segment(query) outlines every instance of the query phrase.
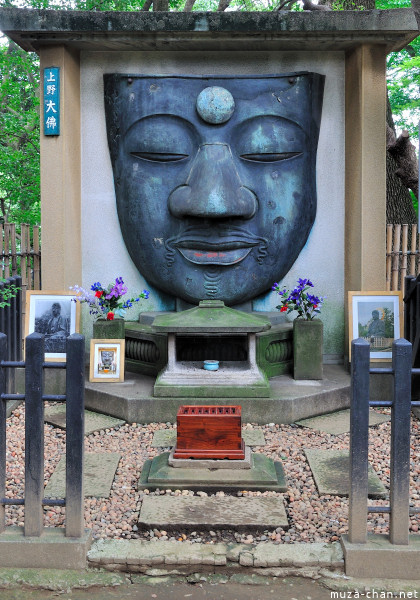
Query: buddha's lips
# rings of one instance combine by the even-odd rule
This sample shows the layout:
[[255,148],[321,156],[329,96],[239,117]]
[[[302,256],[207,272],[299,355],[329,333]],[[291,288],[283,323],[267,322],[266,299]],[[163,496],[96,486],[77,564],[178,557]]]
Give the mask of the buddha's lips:
[[242,261],[251,251],[253,247],[260,243],[259,239],[250,236],[221,237],[218,241],[201,239],[186,235],[185,237],[179,238],[174,244],[183,257],[194,264],[231,265]]

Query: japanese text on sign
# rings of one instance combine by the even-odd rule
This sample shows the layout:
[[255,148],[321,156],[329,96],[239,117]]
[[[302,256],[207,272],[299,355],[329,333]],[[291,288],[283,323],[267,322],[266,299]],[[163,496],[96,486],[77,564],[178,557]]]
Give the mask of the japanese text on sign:
[[44,135],[52,135],[56,136],[60,134],[60,71],[59,67],[50,67],[44,69],[44,100],[43,109]]

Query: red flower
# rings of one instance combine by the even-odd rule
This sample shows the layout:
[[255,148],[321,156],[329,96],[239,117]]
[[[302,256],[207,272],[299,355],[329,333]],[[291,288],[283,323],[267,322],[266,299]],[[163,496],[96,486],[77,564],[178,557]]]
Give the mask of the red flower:
[[107,313],[107,320],[114,320],[114,313],[111,311]]
[[103,291],[99,291],[99,290],[95,292],[95,296],[99,298],[101,298],[104,293]]
[[314,304],[313,307],[315,310],[317,308],[317,304]]
[[286,312],[287,310],[287,305],[285,305],[280,308],[280,312]]

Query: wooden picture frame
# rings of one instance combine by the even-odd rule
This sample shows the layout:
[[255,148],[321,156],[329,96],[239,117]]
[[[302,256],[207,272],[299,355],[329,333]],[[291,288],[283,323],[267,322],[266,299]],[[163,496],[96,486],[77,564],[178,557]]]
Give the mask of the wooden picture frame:
[[45,361],[66,362],[65,344],[67,336],[79,332],[80,320],[80,303],[72,300],[76,295],[73,291],[27,290],[25,306],[25,337],[36,331],[45,335]]
[[124,380],[125,340],[117,339],[91,339],[90,348],[90,369],[89,382],[123,382]]
[[392,360],[392,344],[394,340],[403,336],[403,295],[401,291],[348,291],[349,332],[349,358],[351,362],[351,341],[360,337],[367,340],[371,344],[370,357],[371,362],[383,362]]

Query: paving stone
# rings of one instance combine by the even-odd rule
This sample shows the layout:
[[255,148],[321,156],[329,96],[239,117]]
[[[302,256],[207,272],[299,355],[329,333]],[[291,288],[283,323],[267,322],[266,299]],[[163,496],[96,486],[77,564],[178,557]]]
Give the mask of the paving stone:
[[344,561],[343,556],[343,552],[339,543],[325,544],[326,543],[296,544],[277,545],[270,543],[258,544],[253,551],[254,561],[254,567],[266,566],[279,567],[284,566],[307,567],[311,566],[336,568],[342,566]]
[[[84,495],[86,496],[106,498],[110,496],[111,488],[116,470],[121,456],[119,453],[86,453],[84,465]],[[59,462],[46,487],[44,494],[46,498],[65,498],[65,457],[62,457]]]
[[162,429],[154,433],[151,445],[153,447],[171,447],[175,446],[176,442],[176,430],[170,429],[172,430]]
[[287,490],[287,484],[282,464],[262,454],[251,453],[251,469],[233,469],[175,468],[168,465],[169,453],[165,452],[156,457],[152,460],[148,460],[144,463],[139,482],[138,489],[183,489],[209,491],[215,491],[266,490],[283,492]]
[[258,429],[253,430],[247,429],[242,429],[242,436],[244,440],[245,445],[252,446],[265,446],[265,437],[263,431]]
[[[305,449],[305,453],[309,463],[318,491],[320,495],[329,495],[348,496],[350,487],[349,480],[349,452],[336,450],[323,450]],[[368,466],[368,493],[369,497],[378,498],[382,498],[386,497],[386,491],[384,486],[370,464]]]
[[285,529],[289,527],[283,499],[273,497],[221,497],[217,496],[207,497],[165,496],[155,497],[146,496],[143,501],[139,517],[139,524],[149,529],[154,527],[168,529],[181,527],[186,528],[195,527],[209,529],[213,528],[242,530],[274,528],[281,527]]
[[[153,437],[151,447],[171,447],[176,445],[176,429],[162,429],[155,432]],[[253,430],[247,429],[242,429],[242,436],[246,445],[251,446],[265,446],[265,437],[263,431],[258,429]]]
[[[350,432],[350,409],[345,410],[339,411],[303,420],[297,421],[295,424],[319,431],[335,435]],[[374,426],[385,422],[390,421],[390,415],[385,415],[377,412],[371,409],[369,412],[369,426]]]
[[158,564],[196,565],[221,563],[226,565],[226,544],[218,543],[212,545],[184,543],[165,541],[154,544],[144,540],[97,540],[88,553],[88,559],[90,563],[95,565],[116,564],[137,564],[141,565]]
[[[114,417],[86,410],[85,413],[85,436],[95,431],[113,428],[124,424],[125,421]],[[65,404],[61,404],[49,407],[45,410],[44,419],[46,422],[58,427],[65,429],[66,427],[66,409]]]

